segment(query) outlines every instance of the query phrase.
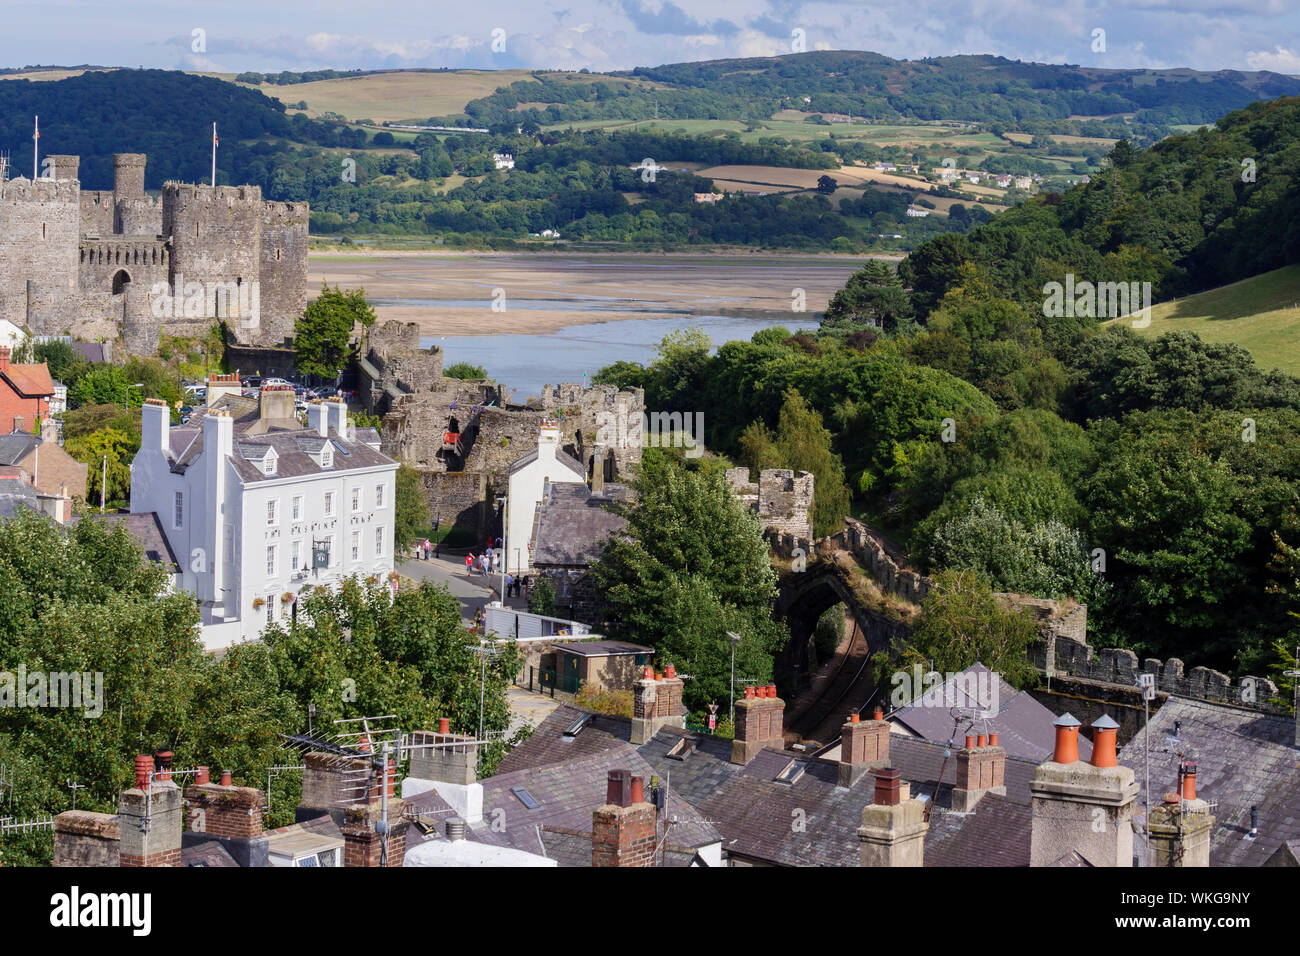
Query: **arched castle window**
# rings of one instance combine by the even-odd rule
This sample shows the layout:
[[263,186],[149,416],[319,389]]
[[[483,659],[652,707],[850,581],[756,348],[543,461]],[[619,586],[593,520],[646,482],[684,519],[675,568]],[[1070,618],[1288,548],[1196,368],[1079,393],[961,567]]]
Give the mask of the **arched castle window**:
[[131,281],[130,275],[124,270],[120,270],[113,276],[112,283],[112,293],[115,295],[123,293],[126,287]]

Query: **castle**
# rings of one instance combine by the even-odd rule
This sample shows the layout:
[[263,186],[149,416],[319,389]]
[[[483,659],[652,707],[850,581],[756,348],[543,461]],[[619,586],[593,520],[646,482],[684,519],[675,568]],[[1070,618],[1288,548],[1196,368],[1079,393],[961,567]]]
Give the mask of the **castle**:
[[225,320],[233,343],[255,347],[282,347],[307,302],[308,203],[262,201],[260,187],[164,183],[160,199],[148,196],[144,190],[146,156],[120,153],[114,157],[115,179],[113,191],[81,190],[77,156],[47,155],[44,175],[37,180],[7,178],[7,168],[0,162],[0,316],[38,335],[69,335],[84,340],[120,340],[129,352],[148,356],[157,350],[159,334],[201,335],[217,320]]

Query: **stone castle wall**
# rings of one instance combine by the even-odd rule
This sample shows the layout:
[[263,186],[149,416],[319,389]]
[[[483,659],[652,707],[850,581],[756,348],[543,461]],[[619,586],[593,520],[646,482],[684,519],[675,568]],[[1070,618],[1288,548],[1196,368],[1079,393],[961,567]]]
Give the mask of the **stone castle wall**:
[[796,473],[790,469],[763,469],[757,482],[751,481],[749,468],[729,468],[724,474],[733,496],[739,499],[758,515],[763,524],[765,534],[801,543],[806,553],[811,549],[812,530],[812,509],[814,497],[814,476],[807,472]]
[[[308,204],[263,202],[258,186],[212,187],[167,182],[159,200],[144,194],[145,158],[141,153],[116,155],[114,191],[80,191],[77,156],[49,156],[52,179],[0,181],[0,316],[41,334],[68,334],[88,340],[121,339],[128,352],[152,352],[160,334],[204,334],[217,319],[225,319],[237,345],[265,348],[284,347],[307,300],[307,249],[309,210]],[[202,314],[178,313],[151,290],[158,284],[176,290],[180,281],[204,290]]]

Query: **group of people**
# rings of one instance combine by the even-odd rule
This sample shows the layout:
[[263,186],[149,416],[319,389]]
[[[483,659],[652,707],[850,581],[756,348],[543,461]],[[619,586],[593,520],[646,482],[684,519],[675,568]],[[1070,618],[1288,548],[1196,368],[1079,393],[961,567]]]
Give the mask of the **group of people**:
[[[476,557],[472,552],[465,556],[466,575],[471,578],[476,572],[488,576],[492,574],[494,567],[500,572],[500,562],[506,560],[501,548],[502,540],[498,538],[489,540],[482,553]],[[505,573],[505,597],[524,597],[531,584],[531,577],[518,578],[513,574]]]

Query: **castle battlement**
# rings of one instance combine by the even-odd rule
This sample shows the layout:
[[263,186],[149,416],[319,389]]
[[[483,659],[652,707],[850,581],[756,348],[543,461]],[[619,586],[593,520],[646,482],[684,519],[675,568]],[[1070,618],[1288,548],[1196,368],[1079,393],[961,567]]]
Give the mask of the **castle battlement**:
[[72,335],[85,339],[119,339],[130,353],[153,354],[160,333],[192,334],[191,319],[152,313],[149,290],[165,283],[169,288],[179,281],[250,288],[258,303],[258,321],[230,326],[238,345],[281,348],[292,337],[294,320],[306,306],[309,205],[301,202],[263,203],[260,186],[214,186],[168,181],[158,197],[145,193],[146,155],[133,153],[115,155],[113,190],[80,190],[78,157],[51,153],[47,158],[53,179],[0,181],[0,313],[42,335]]
[[17,179],[0,182],[0,200],[15,202],[51,202],[79,204],[79,183],[75,180],[53,180],[39,179],[34,182],[21,177]]
[[189,202],[215,203],[224,200],[251,204],[262,203],[261,190],[259,186],[248,185],[234,186],[220,186],[214,187],[207,185],[167,181],[162,187],[164,202],[169,198]]
[[263,223],[267,225],[295,224],[306,223],[309,218],[309,202],[283,202],[265,201],[263,205],[262,213]]

